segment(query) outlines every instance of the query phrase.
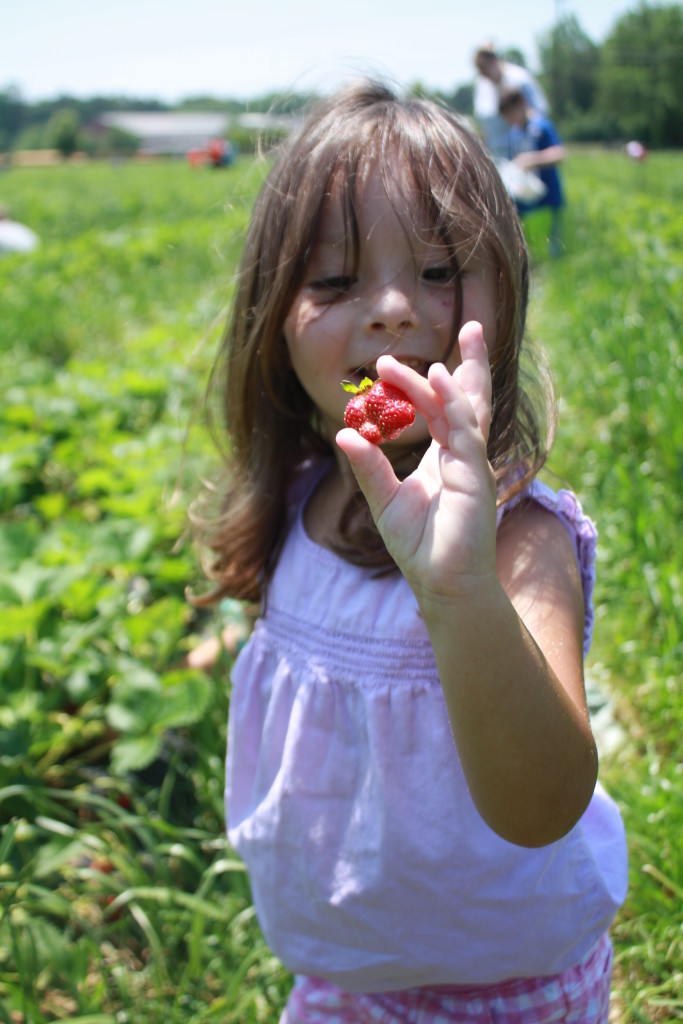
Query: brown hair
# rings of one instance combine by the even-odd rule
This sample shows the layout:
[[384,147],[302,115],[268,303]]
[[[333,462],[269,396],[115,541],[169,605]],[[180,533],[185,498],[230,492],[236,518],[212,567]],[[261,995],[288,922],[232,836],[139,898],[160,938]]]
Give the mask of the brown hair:
[[503,93],[499,101],[499,113],[504,116],[510,111],[519,106],[527,107],[524,95],[522,91],[518,89],[512,89]]
[[[210,417],[216,424],[216,397],[219,401],[229,477],[217,510],[208,514],[195,508],[193,519],[205,546],[212,553],[205,571],[217,586],[197,603],[206,604],[226,595],[247,600],[260,599],[286,532],[286,497],[299,467],[314,454],[331,454],[331,445],[318,433],[314,408],[291,368],[282,327],[305,274],[307,258],[315,242],[322,204],[332,184],[341,189],[349,239],[355,259],[360,245],[354,209],[354,185],[364,167],[376,161],[394,198],[409,216],[417,203],[449,250],[455,267],[462,252],[480,251],[496,266],[498,281],[497,337],[492,356],[493,408],[488,454],[499,482],[499,503],[522,490],[544,462],[548,449],[543,424],[519,379],[519,356],[528,299],[528,256],[517,213],[485,148],[465,123],[445,108],[424,99],[400,99],[381,83],[362,82],[318,104],[299,132],[284,144],[258,196],[243,252],[236,298],[208,389]],[[340,525],[348,531],[344,556],[363,564],[392,565],[360,497]],[[541,394],[547,410],[551,391],[545,384]],[[455,322],[453,344],[461,323]],[[417,462],[428,443],[414,455]],[[459,297],[460,283],[456,272],[455,285]]]

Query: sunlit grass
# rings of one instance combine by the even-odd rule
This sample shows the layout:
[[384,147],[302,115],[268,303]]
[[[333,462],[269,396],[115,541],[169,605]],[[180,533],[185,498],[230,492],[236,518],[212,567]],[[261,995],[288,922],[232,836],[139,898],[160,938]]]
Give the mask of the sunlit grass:
[[654,154],[646,166],[630,164],[621,155],[577,154],[567,166],[569,201],[566,220],[566,255],[556,263],[546,258],[542,235],[532,236],[539,266],[532,316],[533,329],[549,350],[561,401],[560,430],[552,461],[553,469],[573,483],[600,529],[595,640],[588,668],[611,693],[627,736],[626,745],[603,764],[602,775],[621,805],[629,840],[631,885],[628,900],[615,925],[617,1001],[626,1021],[671,1021],[683,1018],[683,845],[683,767],[681,763],[683,631],[682,557],[679,532],[683,514],[683,349],[681,338],[683,299],[683,224],[680,155]]

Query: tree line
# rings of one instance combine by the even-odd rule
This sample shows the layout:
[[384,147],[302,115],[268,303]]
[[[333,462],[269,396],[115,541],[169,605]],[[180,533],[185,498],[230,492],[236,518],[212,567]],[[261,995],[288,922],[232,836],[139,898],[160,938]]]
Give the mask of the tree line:
[[611,33],[601,46],[597,46],[585,35],[575,17],[566,18],[539,43],[543,82],[550,100],[553,114],[567,139],[577,140],[634,138],[653,148],[682,146],[683,142],[683,6],[679,3],[654,7],[644,4],[623,16],[615,24]]
[[[683,5],[676,3],[651,5],[642,1],[638,7],[617,19],[608,37],[600,45],[589,38],[574,15],[562,17],[537,42],[539,58],[538,77],[549,98],[553,118],[566,141],[594,141],[613,143],[633,138],[652,148],[683,146]],[[0,153],[20,149],[55,148],[67,156],[78,149],[97,155],[133,152],[137,141],[116,130],[105,132],[97,128],[97,118],[106,111],[168,111],[215,110],[231,113],[251,111],[293,112],[315,98],[313,94],[270,93],[247,102],[199,95],[171,105],[160,101],[119,96],[103,96],[86,99],[64,96],[31,104],[24,101],[18,89],[10,87],[0,92]],[[452,92],[430,90],[414,82],[411,92],[433,96],[464,115],[472,115],[473,82],[456,85]],[[525,66],[525,54],[511,47],[501,55]]]

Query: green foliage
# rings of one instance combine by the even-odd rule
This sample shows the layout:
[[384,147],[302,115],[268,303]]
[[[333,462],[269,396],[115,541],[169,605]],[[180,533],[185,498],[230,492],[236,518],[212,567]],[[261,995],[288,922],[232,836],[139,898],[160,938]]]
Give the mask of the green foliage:
[[683,9],[680,4],[648,7],[644,4],[619,20],[602,50],[599,77],[598,105],[600,110],[613,112],[616,116],[619,133],[626,138],[635,138],[654,147],[683,145],[683,118],[681,114],[680,96],[683,89]]
[[[85,99],[66,95],[53,99],[30,103],[24,100],[18,90],[11,88],[0,92],[0,152],[24,149],[56,148],[67,156],[78,148],[94,156],[127,155],[135,151],[140,142],[121,132],[110,130],[103,135],[91,129],[102,114],[120,111],[219,111],[236,115],[247,113],[288,114],[297,112],[319,97],[314,93],[270,93],[247,100],[225,99],[208,96],[189,97],[173,105],[157,100],[122,96],[97,96]],[[236,126],[230,133],[230,139],[242,153],[254,153],[260,135],[255,129]]]
[[[4,321],[0,347],[24,358],[35,354],[59,367],[74,353],[101,356],[102,362],[88,373],[109,380],[105,357],[133,342],[153,350],[162,332],[170,346],[180,346],[221,313],[229,294],[232,270],[240,247],[259,170],[250,163],[241,172],[231,169],[221,175],[170,163],[155,167],[155,189],[149,190],[149,169],[145,164],[127,163],[120,165],[49,169],[50,189],[45,190],[45,169],[19,171],[5,177],[3,192],[15,218],[29,225],[41,238],[41,245],[31,261],[6,257],[0,265]],[[219,281],[209,293],[207,281]]]
[[269,1020],[273,1003],[281,1004],[288,978],[264,946],[256,924],[243,868],[230,854],[224,836],[223,759],[226,737],[228,660],[211,675],[185,666],[185,654],[212,625],[211,617],[194,612],[183,591],[199,574],[186,534],[187,503],[213,454],[198,420],[198,408],[260,170],[253,162],[238,164],[219,175],[178,164],[69,167],[9,172],[2,185],[16,215],[39,231],[42,246],[30,256],[6,256],[0,263],[2,315],[0,418],[0,1020],[36,1024],[60,1018],[84,1023]]
[[680,682],[683,653],[683,565],[679,528],[683,517],[683,345],[681,329],[683,302],[683,182],[680,156],[653,155],[642,165],[632,165],[621,154],[574,153],[565,166],[568,194],[566,256],[557,262],[547,261],[543,235],[532,235],[537,262],[536,298],[532,306],[532,328],[549,350],[561,401],[560,429],[551,462],[553,470],[577,489],[599,528],[599,557],[596,596],[596,629],[590,669],[617,701],[619,717],[630,739],[603,767],[602,775],[621,806],[629,839],[631,884],[628,900],[615,925],[617,997],[625,1022],[683,1020],[683,947],[680,922],[683,824],[681,745],[683,705]]
[[46,125],[44,135],[44,143],[46,147],[56,149],[66,158],[72,155],[79,147],[80,120],[75,110],[67,108],[61,108],[54,113]]
[[100,157],[123,157],[135,155],[140,147],[139,138],[115,127],[111,127],[101,136],[95,136],[90,133],[84,135],[82,142],[83,149],[91,156]]
[[517,65],[526,68],[527,65],[524,53],[518,48],[513,46],[498,51],[500,56],[503,60]]
[[597,87],[597,75],[600,50],[583,31],[574,14],[563,17],[539,43],[539,51],[544,81],[554,118],[561,123],[566,133],[565,120],[572,112],[589,112],[593,109]]
[[19,92],[15,87],[0,91],[0,152],[10,149],[12,142],[20,133],[22,126],[22,116],[23,106]]
[[[223,772],[230,660],[226,654],[210,674],[186,668],[184,655],[218,624],[185,601],[185,586],[200,581],[196,561],[185,535],[187,502],[214,456],[197,414],[253,197],[264,172],[255,162],[241,160],[219,174],[174,162],[11,171],[3,177],[3,197],[42,237],[39,251],[0,260],[3,327],[0,340],[0,638],[0,1021],[41,1023],[58,1019],[94,1024],[253,1024],[277,1021],[291,979],[265,947],[255,919],[246,875],[224,839]],[[589,669],[612,695],[629,741],[603,763],[603,775],[624,811],[630,846],[632,889],[616,924],[615,1020],[664,1022],[682,1017],[680,925],[682,816],[678,759],[683,712],[679,682],[682,647],[680,524],[682,518],[681,349],[681,157],[658,154],[635,166],[619,153],[575,152],[567,162],[566,254],[549,260],[542,212],[526,221],[535,265],[530,327],[549,349],[561,400],[560,432],[550,468],[575,487],[600,530],[596,636]]]
[[551,102],[553,115],[565,139],[575,141],[637,139],[649,146],[659,148],[680,146],[683,142],[683,121],[679,99],[683,85],[683,13],[680,4],[640,4],[617,19],[606,39],[599,45],[590,40],[574,15],[564,16],[539,41],[541,76]]
[[473,115],[474,97],[474,89],[473,85],[466,85],[458,87],[450,98],[449,102],[455,112],[462,114],[467,115]]

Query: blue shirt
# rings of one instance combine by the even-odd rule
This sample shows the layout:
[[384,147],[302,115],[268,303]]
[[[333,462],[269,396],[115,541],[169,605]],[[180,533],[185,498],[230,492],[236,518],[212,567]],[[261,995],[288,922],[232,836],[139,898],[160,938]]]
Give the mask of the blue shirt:
[[[562,141],[553,123],[543,115],[534,112],[530,117],[525,128],[513,126],[510,132],[510,155],[511,159],[523,152],[538,152],[557,145],[562,145]],[[564,204],[564,198],[559,171],[556,165],[534,169],[546,187],[546,194],[538,201],[534,203],[517,202],[518,208],[523,212],[543,206],[558,208]]]

